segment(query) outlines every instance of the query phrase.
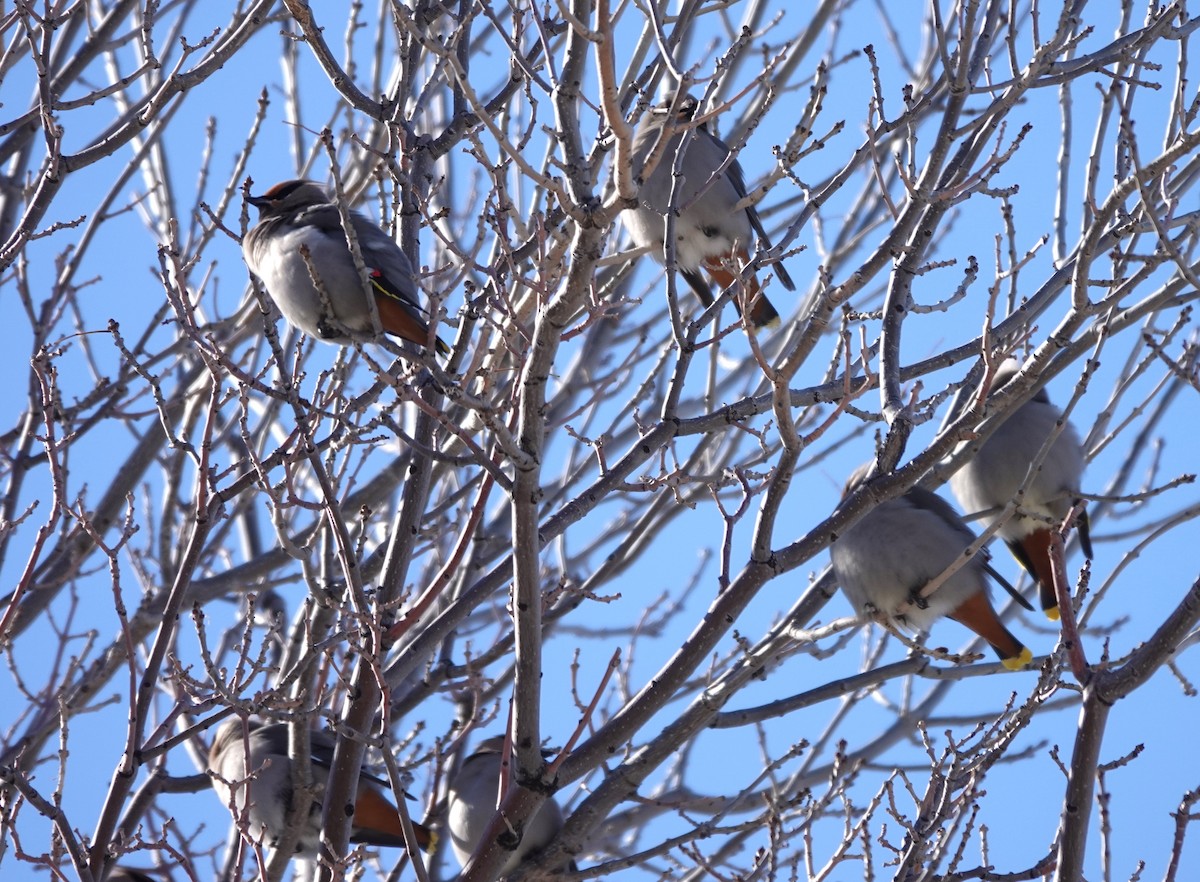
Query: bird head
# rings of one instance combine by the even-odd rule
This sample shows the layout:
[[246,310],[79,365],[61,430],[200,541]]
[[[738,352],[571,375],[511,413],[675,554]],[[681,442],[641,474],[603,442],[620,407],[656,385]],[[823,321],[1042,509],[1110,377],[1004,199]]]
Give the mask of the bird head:
[[250,204],[259,209],[260,217],[289,214],[313,205],[328,203],[330,199],[323,187],[313,181],[299,179],[286,181],[276,184],[259,196],[250,196],[246,199]]
[[680,97],[673,93],[650,109],[650,113],[665,124],[669,122],[675,125],[683,125],[691,121],[699,109],[699,100],[688,93]]

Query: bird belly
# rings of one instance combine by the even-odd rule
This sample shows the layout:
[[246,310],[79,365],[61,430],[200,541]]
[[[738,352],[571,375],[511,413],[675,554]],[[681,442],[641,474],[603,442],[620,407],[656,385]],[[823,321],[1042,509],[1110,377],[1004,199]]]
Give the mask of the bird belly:
[[[242,756],[230,753],[231,762],[224,763],[218,771],[221,776],[234,784],[232,790],[221,781],[214,779],[213,785],[223,803],[228,807],[231,799],[238,816],[247,818],[250,835],[271,845],[284,835],[286,819],[290,799],[278,798],[277,794],[291,794],[290,764],[277,756],[267,765],[258,757],[251,755],[252,779],[245,780],[246,770]],[[316,825],[311,823],[301,833],[297,843],[297,851],[313,853],[318,841]]]
[[[1030,463],[1034,460],[1057,423],[1057,409],[1032,401],[993,434],[981,447],[975,457],[951,478],[951,486],[968,514],[995,509],[983,522],[990,524],[998,518],[1000,508],[1008,504],[1024,481]],[[1084,465],[1079,439],[1074,429],[1068,424],[1063,429],[1027,487],[1021,505],[1028,512],[1058,521],[1066,516],[1081,481]],[[1005,540],[1016,541],[1050,525],[1037,517],[1016,515],[1004,524],[997,533]]]
[[[310,335],[329,341],[342,343],[373,336],[370,318],[360,280],[346,259],[347,248],[344,242],[337,243],[324,235],[313,235],[300,231],[280,237],[275,244],[277,259],[265,262],[256,271],[276,305],[287,320]],[[324,299],[314,283],[310,266],[322,268],[319,277],[325,295]],[[308,261],[301,253],[302,245],[308,248]]]
[[665,218],[644,204],[625,212],[623,216],[624,222],[635,245],[640,248],[648,248],[655,259],[661,263],[664,258],[663,248],[665,232]]
[[[485,833],[495,810],[485,805],[473,805],[464,799],[451,799],[447,819],[451,847],[460,865],[465,867]],[[561,808],[551,799],[546,801],[526,824],[520,843],[507,859],[499,873],[502,877],[512,872],[527,856],[545,847],[562,827]]]
[[679,265],[691,269],[698,267],[710,258],[728,258],[737,250],[745,250],[749,248],[750,229],[747,221],[744,231],[737,223],[728,223],[734,218],[726,218],[717,224],[712,217],[705,218],[703,225],[693,224],[691,215],[678,219],[676,226],[676,252]]
[[[741,199],[731,182],[723,178],[710,183],[708,179],[693,181],[684,178],[672,193],[672,176],[660,166],[652,177],[642,185],[639,206],[625,213],[625,222],[635,243],[641,247],[649,247],[659,261],[663,261],[668,212],[675,212],[676,263],[683,270],[696,270],[710,257],[730,255],[736,247],[745,251],[751,248],[753,232],[747,213],[743,210],[733,212],[729,209]],[[714,168],[721,163],[723,157],[711,158]]]
[[966,563],[920,604],[909,601],[915,594],[957,560],[967,544],[959,533],[944,525],[937,517],[893,500],[884,503],[840,536],[830,547],[833,564],[847,596],[860,614],[869,603],[901,626],[916,631],[927,630],[934,621],[954,610],[973,593],[987,590],[978,558]]

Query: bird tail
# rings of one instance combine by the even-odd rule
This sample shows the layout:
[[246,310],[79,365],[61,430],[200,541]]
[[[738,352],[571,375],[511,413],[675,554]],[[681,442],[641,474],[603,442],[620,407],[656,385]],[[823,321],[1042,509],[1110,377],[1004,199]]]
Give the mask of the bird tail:
[[[735,285],[734,305],[739,314],[745,314],[755,328],[773,327],[779,323],[780,318],[779,313],[763,292],[755,275],[751,274],[743,287],[739,276],[731,272],[724,257],[710,257],[704,261],[704,267],[716,284],[723,290]],[[743,261],[748,259],[748,254],[742,250],[738,256]]]
[[1040,601],[1044,613],[1051,621],[1057,621],[1060,617],[1059,607],[1054,585],[1054,570],[1051,554],[1053,529],[1042,529],[1008,543],[1010,549],[1026,571],[1030,573],[1038,584]]
[[[402,822],[397,808],[374,786],[360,787],[355,804],[353,823],[355,830],[351,841],[383,846],[401,847],[405,845]],[[437,834],[424,824],[412,823],[417,843],[423,851],[431,851],[437,844]]]
[[959,622],[987,641],[999,658],[1004,666],[1010,670],[1020,670],[1032,661],[1032,653],[1003,625],[985,592],[979,590],[953,611],[949,613],[949,617]]
[[[430,333],[428,324],[414,311],[418,308],[413,306],[383,278],[381,274],[375,272],[370,279],[376,293],[375,302],[383,330],[390,335],[415,343],[428,348]],[[445,342],[435,336],[433,345],[439,355],[448,355],[451,350]]]
[[1090,535],[1090,521],[1086,508],[1080,512],[1076,522],[1076,528],[1079,538],[1080,544],[1086,558],[1090,560],[1094,558]]

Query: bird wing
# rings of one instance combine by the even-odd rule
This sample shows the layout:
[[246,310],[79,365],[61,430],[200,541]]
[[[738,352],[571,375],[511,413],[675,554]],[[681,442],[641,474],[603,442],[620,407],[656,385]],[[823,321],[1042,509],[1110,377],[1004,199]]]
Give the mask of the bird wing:
[[[744,171],[735,157],[726,168],[726,175],[737,196],[739,202],[747,196]],[[773,247],[754,205],[747,205],[745,211],[752,228],[765,249],[769,250]],[[697,130],[697,137],[707,140],[721,155],[721,162],[732,152],[728,145],[702,125]],[[794,282],[781,263],[775,263],[774,270],[781,284],[789,291],[795,290]]]
[[[954,509],[941,497],[923,488],[913,487],[906,496],[915,508],[931,512],[938,516],[949,526],[962,535],[968,544],[977,538]],[[990,554],[986,548],[981,548],[975,556],[981,563],[985,572],[999,585],[1003,588],[1019,603],[1027,609],[1032,610],[1032,605],[1005,579],[990,565]]]
[[[359,212],[350,212],[351,221],[364,263],[370,271],[372,284],[380,293],[400,302],[418,318],[425,313],[420,305],[411,265],[404,253],[390,236]],[[310,226],[342,242],[346,238],[339,211],[334,204],[321,204],[307,208],[297,214],[294,222],[296,226]]]
[[386,296],[399,300],[419,317],[427,314],[421,307],[410,261],[394,240],[361,214],[354,212],[351,217],[364,261],[371,270],[379,272],[379,276],[372,272],[372,283]]

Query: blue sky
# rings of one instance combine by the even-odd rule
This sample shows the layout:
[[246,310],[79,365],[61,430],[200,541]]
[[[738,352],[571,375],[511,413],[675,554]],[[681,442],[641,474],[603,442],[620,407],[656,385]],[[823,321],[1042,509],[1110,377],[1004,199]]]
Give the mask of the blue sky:
[[[544,735],[562,745],[578,720],[573,689],[587,699],[612,651],[621,648],[626,665],[600,706],[609,712],[649,681],[684,640],[718,592],[717,557],[725,522],[710,497],[678,511],[645,554],[602,592],[616,599],[586,603],[547,640],[543,681]],[[1127,879],[1145,859],[1144,878],[1160,878],[1174,831],[1171,813],[1200,776],[1188,738],[1193,700],[1165,669],[1113,709],[1101,759],[1109,763],[1144,745],[1138,759],[1108,773],[1111,876]],[[202,198],[214,201],[238,158],[264,86],[272,101],[246,170],[256,191],[300,172],[286,115],[277,26],[268,26],[178,109],[166,142],[170,177],[189,211],[205,154],[211,149],[211,176]],[[1120,658],[1146,640],[1196,579],[1191,520],[1168,532],[1130,561],[1135,529],[1197,504],[1191,485],[1138,503],[1116,503],[1094,522],[1093,589],[1117,574],[1082,638],[1089,660]],[[845,128],[794,170],[805,186],[818,187],[861,145],[873,88],[862,45],[875,44],[888,116],[899,114],[908,76],[874,7],[862,3],[819,39],[793,78],[800,88],[782,95],[739,155],[750,182],[767,173],[808,96],[808,77],[826,52],[836,59],[818,133],[845,119]],[[111,318],[134,336],[164,300],[157,273],[160,236],[134,209],[105,223],[85,254],[76,281],[95,279],[77,295],[87,339],[66,338],[55,362],[64,401],[86,395],[96,383],[84,347],[101,371],[115,371],[120,357],[104,331]],[[1049,850],[1061,807],[1064,780],[1051,751],[1069,756],[1078,710],[1073,691],[1063,688],[1012,745],[1021,761],[998,764],[981,783],[990,864],[1007,873],[1029,866]],[[845,720],[832,700],[754,727],[705,731],[694,740],[684,780],[696,794],[727,794],[752,786],[767,756],[778,757],[802,738],[814,742],[836,720],[836,736],[855,752],[895,718],[895,703],[914,703],[936,683],[897,681],[854,703]],[[919,304],[940,301],[959,284],[967,254],[980,260],[980,278],[962,301],[944,311],[914,316],[906,323],[901,360],[913,364],[978,335],[1003,221],[1000,200],[977,196],[958,207],[955,222],[942,227],[934,259],[957,261],[918,277],[913,292]],[[1071,419],[1094,450],[1083,489],[1103,495],[1151,412],[1134,409],[1166,370],[1157,364],[1110,408],[1110,399],[1141,339],[1133,328],[1105,344],[1096,374]],[[1012,111],[1002,145],[1026,122],[1033,128],[994,186],[1020,185],[1010,199],[1018,252],[1051,234],[1063,128],[1059,90],[1043,87]],[[118,759],[129,683],[119,675],[72,726],[62,804],[82,833],[89,833]],[[117,633],[110,573],[95,561],[78,583],[73,613],[64,597],[51,614],[77,635],[60,656],[49,618],[22,636],[13,649],[14,669],[33,689],[75,654],[88,660]],[[800,460],[821,459],[797,474],[776,533],[778,546],[800,539],[835,508],[845,475],[872,455],[872,431],[847,414]],[[927,723],[934,752],[1001,714],[1008,700],[1025,701],[1037,683],[1037,671],[957,680]],[[826,658],[797,653],[740,692],[725,710],[762,704],[855,674],[880,632],[869,628]],[[1157,484],[1195,468],[1193,431],[1200,414],[1195,389],[1184,389],[1133,466]],[[249,292],[237,243],[219,232],[190,277],[205,319],[233,316]],[[157,570],[151,552],[180,538],[150,536],[169,458],[149,475],[131,506],[143,530],[117,559],[123,595],[132,610]],[[131,444],[129,426],[107,419],[71,449],[69,491],[90,501],[100,494]],[[549,573],[569,559],[579,580],[600,564],[612,541],[586,551],[599,530],[637,505],[636,492],[617,494],[542,555]],[[792,244],[807,249],[786,261],[801,298],[813,289],[822,263],[818,236],[831,240],[866,179],[862,175],[828,202]],[[0,389],[5,414],[24,412],[31,333],[6,276],[0,282],[10,321],[0,324],[0,365],[14,380]],[[826,553],[768,583],[735,624],[737,635],[759,639],[827,564]],[[1092,153],[1092,119],[1108,77],[1095,73],[1072,88],[1072,148],[1079,171],[1071,177],[1067,244],[1078,238],[1084,159]],[[75,174],[41,226],[90,214],[130,158],[130,148]],[[893,745],[860,773],[847,794],[861,809],[898,768],[921,794],[929,771],[923,748],[912,739]],[[1136,129],[1147,157],[1160,148],[1176,59],[1161,46],[1163,71],[1142,73],[1165,88],[1136,90]],[[227,814],[210,791],[163,798],[161,805],[186,833],[204,824],[198,841],[214,849],[226,837]],[[301,44],[299,51],[305,125],[344,127],[335,91]],[[461,146],[445,161],[465,210],[444,223],[465,237],[485,233],[472,189],[488,182]],[[631,327],[662,307],[663,269],[643,258],[620,321]],[[77,229],[31,243],[26,252],[35,293],[52,285],[55,256],[81,235]],[[102,129],[113,109],[104,103],[65,115],[67,150],[78,149]],[[731,39],[712,19],[713,28],[691,40],[686,61],[707,77]],[[1021,612],[1010,623],[1040,658],[1053,649],[1058,635],[1040,616]],[[650,597],[678,606],[659,634],[630,637]],[[559,427],[550,439],[546,476],[557,476],[568,456],[583,459],[582,446]],[[785,180],[763,202],[772,231],[784,228],[797,187]],[[476,86],[483,91],[503,80],[508,68],[492,43],[475,63]],[[427,739],[447,729],[455,708],[444,693],[420,708]],[[1022,268],[1018,290],[1026,295],[1052,271],[1054,255],[1047,244]],[[26,805],[17,826],[27,852],[45,850],[48,826]],[[713,374],[724,378],[749,354],[739,330],[725,338]],[[312,393],[339,352],[319,345],[308,356],[302,390]],[[839,844],[842,826],[829,819],[814,827],[813,860],[818,867]],[[5,563],[5,585],[15,583],[32,545],[32,526],[18,532]],[[831,338],[798,372],[793,389],[820,383],[834,347]],[[641,18],[632,6],[620,12],[618,70],[632,50]],[[935,625],[928,644],[958,650],[969,635],[947,620]],[[1116,22],[1089,8],[1097,27],[1076,53],[1084,56],[1107,42]],[[669,705],[638,734],[638,744],[652,737],[695,697],[689,694]],[[833,274],[840,283],[888,232],[880,226]],[[216,601],[205,609],[210,631],[236,625],[236,606]],[[44,472],[32,474],[21,498],[47,511],[49,486]],[[1070,306],[1064,295],[1038,320],[1033,340],[1043,341]],[[182,663],[198,662],[196,628],[185,615],[178,637]],[[894,22],[906,54],[914,56],[923,38],[916,18]],[[963,378],[968,362],[923,377],[925,394]],[[776,46],[798,30],[795,9],[779,3],[780,25],[767,40]],[[907,457],[932,440],[946,403],[913,433]],[[421,237],[423,265],[440,268],[448,259],[427,227]],[[639,847],[680,831],[681,820],[668,814],[651,825]],[[1100,878],[1102,846],[1098,813],[1094,812],[1088,878]],[[203,7],[185,27],[193,43],[221,21]],[[856,309],[878,309],[886,271],[851,302]],[[26,704],[14,674],[0,680],[0,708]],[[746,558],[753,514],[735,528],[733,570]],[[1057,403],[1069,399],[1080,371],[1070,369],[1047,387]],[[513,172],[515,201],[527,213],[543,199]],[[298,565],[281,569],[292,611],[303,592]],[[564,344],[555,365],[563,372],[591,338],[582,335]],[[130,405],[140,431],[153,421],[153,402],[144,393]],[[818,615],[822,624],[853,613],[840,593]],[[1101,180],[1112,180],[1112,133],[1097,154]],[[169,768],[179,776],[199,771],[192,758],[176,750]],[[38,878],[9,852],[4,878]],[[151,333],[164,344],[178,334],[173,312]],[[649,880],[667,865],[658,859],[620,878]],[[1020,578],[1017,564],[996,546],[997,565],[1012,581]],[[56,771],[53,762],[40,766],[35,784],[48,793]],[[270,546],[269,505],[259,500],[260,539]],[[525,151],[539,163],[547,147],[537,128]],[[137,174],[122,190],[121,205],[146,192]],[[936,132],[926,124],[915,142],[920,163]],[[882,812],[871,825],[872,840],[886,819],[891,841],[899,841],[896,823]],[[444,292],[452,318],[465,306],[463,290]],[[250,557],[233,539],[224,553],[231,567]],[[419,766],[412,791],[426,797],[431,771]],[[893,641],[877,663],[901,660],[907,652]],[[183,371],[179,362],[154,366],[170,382]],[[779,770],[781,781],[810,760],[806,753]],[[307,175],[324,180],[329,165],[320,154]],[[861,878],[861,867],[849,863],[829,878]],[[1195,682],[1195,661],[1184,651],[1176,663]],[[386,514],[369,528],[369,546],[381,541]],[[731,631],[716,650],[721,659],[737,650]],[[362,368],[348,382],[356,392],[373,378]],[[614,409],[597,405],[593,425],[604,426]],[[738,87],[758,73],[750,62],[737,71]],[[672,449],[683,460],[697,442],[681,439]],[[610,254],[627,241],[618,228],[608,237]],[[9,96],[29,93],[18,69]],[[811,761],[820,768],[832,758],[828,743]],[[1129,423],[1110,444],[1099,441],[1128,417]],[[962,868],[979,863],[977,835]],[[1172,311],[1148,323],[1165,329],[1178,315]],[[329,15],[328,38],[341,26],[340,9]],[[650,794],[668,772],[664,767],[641,790]],[[878,413],[873,391],[855,405]],[[360,53],[370,48],[369,27],[355,41]],[[868,343],[878,335],[879,320],[865,321]],[[237,231],[239,203],[222,220]],[[992,77],[1006,80],[1006,63],[997,58]],[[1146,283],[1146,292],[1168,277],[1170,266]],[[496,631],[485,627],[472,641],[494,640]],[[589,66],[584,90],[594,96],[594,70]],[[722,394],[743,395],[743,383],[722,387]],[[783,307],[789,297],[776,285],[770,294]],[[364,457],[363,478],[382,460]],[[1197,870],[1190,854],[1178,878]],[[590,137],[596,117],[585,114],[584,130]],[[1082,560],[1076,551],[1067,564],[1075,574]],[[768,415],[753,425],[773,433]],[[357,149],[342,141],[343,162]],[[454,648],[461,662],[465,637]]]

